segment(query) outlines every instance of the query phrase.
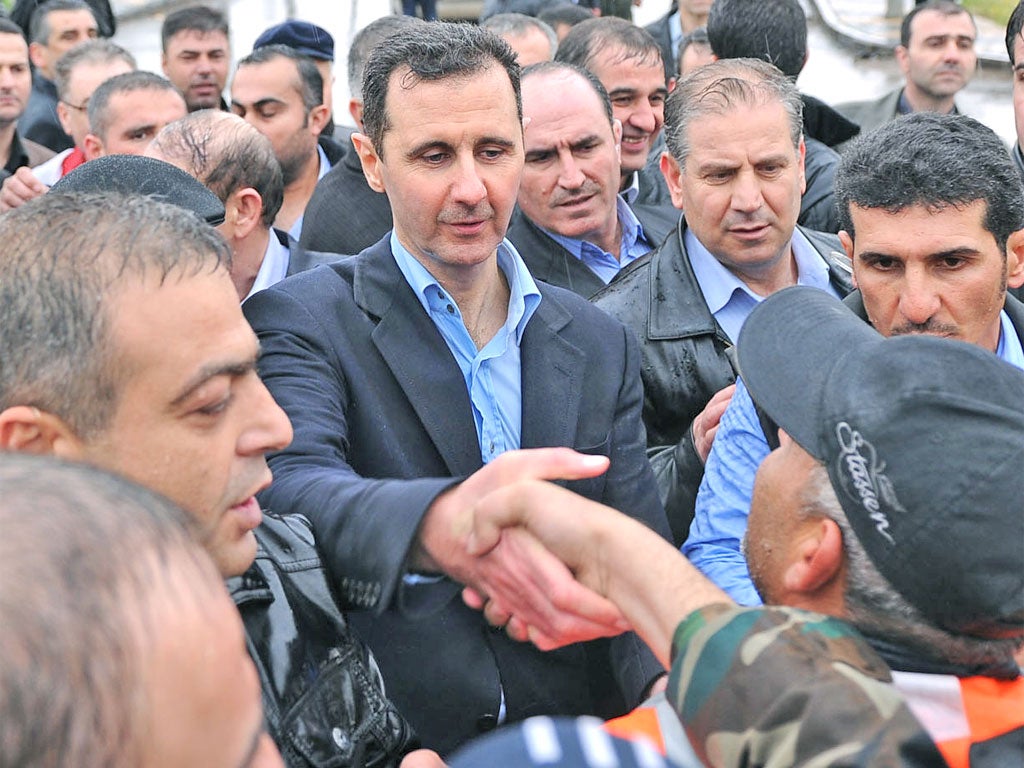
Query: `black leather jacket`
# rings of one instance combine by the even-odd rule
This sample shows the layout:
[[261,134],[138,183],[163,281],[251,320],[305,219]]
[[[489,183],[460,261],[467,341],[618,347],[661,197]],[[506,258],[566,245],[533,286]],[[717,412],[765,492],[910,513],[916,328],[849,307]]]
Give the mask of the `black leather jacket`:
[[[631,328],[639,340],[642,356],[641,371],[644,387],[643,417],[647,430],[648,452],[676,544],[681,544],[688,534],[694,503],[704,469],[692,441],[691,424],[715,393],[734,382],[736,375],[729,354],[732,344],[708,308],[682,243],[686,225],[683,218],[675,231],[658,249],[624,269],[616,279],[593,297],[592,302]],[[836,235],[798,228],[829,265],[831,285],[844,297],[852,290],[852,270]]]
[[267,728],[289,768],[397,766],[403,754],[415,747],[413,730],[384,695],[383,681],[370,651],[351,633],[327,583],[308,520],[298,515],[280,517],[268,514],[256,532],[258,549],[255,562],[245,574],[228,580],[227,585],[244,621],[247,646],[259,673]]

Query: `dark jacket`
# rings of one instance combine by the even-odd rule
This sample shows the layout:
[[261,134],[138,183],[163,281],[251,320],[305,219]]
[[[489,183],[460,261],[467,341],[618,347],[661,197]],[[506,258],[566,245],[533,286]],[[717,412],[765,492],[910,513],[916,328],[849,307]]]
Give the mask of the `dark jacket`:
[[[732,345],[707,306],[684,247],[685,218],[658,250],[628,266],[613,283],[593,297],[594,303],[630,328],[637,336],[641,349],[641,373],[644,385],[643,419],[646,426],[649,455],[676,544],[687,537],[696,494],[704,469],[692,441],[691,426],[694,418],[702,411],[714,394],[735,381],[736,375],[729,353]],[[829,265],[831,285],[843,296],[852,291],[851,268],[836,236],[799,228]]]
[[[275,480],[260,496],[267,508],[310,516],[332,585],[339,593],[369,611],[351,612],[351,625],[374,652],[388,686],[388,694],[413,725],[425,745],[445,753],[480,732],[495,727],[502,704],[509,722],[538,714],[620,714],[635,705],[661,668],[634,634],[542,652],[489,627],[482,615],[462,604],[459,584],[449,579],[411,586],[402,582],[423,516],[441,493],[483,465],[466,381],[448,346],[399,269],[386,238],[357,256],[299,274],[252,296],[242,307],[261,343],[260,372],[272,395],[293,421],[294,439],[290,446],[268,457]],[[638,350],[626,329],[574,294],[540,283],[543,298],[522,334],[522,447],[567,446],[611,457],[611,468],[601,477],[567,482],[569,489],[633,515],[666,537],[669,533],[644,453]]]
[[[538,227],[517,207],[514,213],[506,236],[520,254],[535,279],[572,291],[585,298],[589,298],[605,286],[601,278],[587,266]],[[638,205],[631,207],[652,247],[657,247],[673,229],[680,216],[679,211],[671,207]]]
[[839,229],[838,211],[836,207],[834,195],[834,178],[840,159],[838,153],[820,141],[807,137],[805,141],[805,173],[806,187],[801,199],[801,207],[798,219],[798,224],[808,229],[822,232],[837,233]]
[[19,136],[19,132],[16,129],[13,135],[7,162],[0,170],[0,181],[15,173],[19,167],[34,167],[53,157],[55,153],[51,150],[37,143]]
[[228,588],[243,618],[248,649],[259,673],[267,731],[277,744],[289,768],[317,768],[328,765],[352,767],[397,765],[404,753],[415,747],[412,729],[385,696],[382,678],[372,655],[363,643],[353,635],[336,603],[318,555],[309,521],[298,515],[279,517],[267,514],[256,532],[258,548],[255,562],[244,575],[227,580]]
[[36,71],[32,77],[32,90],[25,110],[17,122],[18,131],[21,136],[42,145],[56,153],[74,147],[74,141],[61,127],[56,110],[58,99],[55,84]]
[[676,6],[673,2],[667,13],[656,21],[644,27],[655,39],[661,50],[665,74],[666,84],[677,76],[678,70],[677,51],[673,47],[670,24],[672,15],[677,11]]
[[394,225],[388,197],[371,189],[365,179],[357,151],[346,151],[340,162],[319,181],[305,210],[300,241],[304,248],[342,254],[356,254],[379,241]]

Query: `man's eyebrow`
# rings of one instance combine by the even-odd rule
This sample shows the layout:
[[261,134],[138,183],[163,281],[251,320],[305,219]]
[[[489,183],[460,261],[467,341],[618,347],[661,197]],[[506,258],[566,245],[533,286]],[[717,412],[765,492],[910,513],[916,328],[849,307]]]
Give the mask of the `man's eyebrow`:
[[255,370],[258,353],[247,360],[213,363],[202,367],[185,383],[180,392],[170,404],[171,408],[179,407],[203,385],[210,380],[219,376],[239,377]]

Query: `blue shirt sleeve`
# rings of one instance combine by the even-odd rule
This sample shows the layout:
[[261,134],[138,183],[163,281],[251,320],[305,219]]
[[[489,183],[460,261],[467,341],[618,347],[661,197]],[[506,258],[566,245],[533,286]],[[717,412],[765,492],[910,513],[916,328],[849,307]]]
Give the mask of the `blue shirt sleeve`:
[[740,605],[755,606],[762,602],[751,581],[741,546],[746,529],[755,473],[761,462],[769,454],[769,447],[758,418],[754,404],[742,382],[737,378],[737,388],[723,416],[705,467],[705,473],[697,496],[694,519],[682,551],[692,563]]

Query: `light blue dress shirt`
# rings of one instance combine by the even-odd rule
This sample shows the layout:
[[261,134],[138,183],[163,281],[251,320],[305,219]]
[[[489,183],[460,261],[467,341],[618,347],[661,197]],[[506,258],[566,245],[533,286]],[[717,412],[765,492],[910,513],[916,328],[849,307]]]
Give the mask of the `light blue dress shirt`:
[[[743,323],[753,308],[765,298],[755,293],[738,277],[721,264],[699,241],[691,229],[686,229],[684,236],[685,248],[708,308],[730,340],[735,343]],[[792,250],[797,269],[797,284],[815,287],[826,291],[838,298],[842,298],[830,283],[828,265],[813,246],[799,230],[795,230],[792,242]]]
[[290,253],[288,248],[281,243],[272,229],[269,234],[268,244],[259,270],[252,286],[246,298],[247,299],[257,292],[265,289],[279,282],[285,278],[290,262]]
[[[741,548],[741,543],[746,531],[755,473],[762,461],[769,453],[769,447],[752,400],[742,381],[737,380],[737,390],[723,415],[705,467],[705,473],[699,491],[689,536],[681,550],[697,568],[741,605],[761,605],[761,600],[752,583]],[[1019,338],[1006,313],[1001,312],[1001,337],[997,349],[998,357],[1020,368],[1024,368],[1024,355]]]
[[631,209],[621,196],[617,196],[617,214],[622,229],[619,258],[586,241],[566,237],[544,229],[547,234],[576,258],[581,261],[606,284],[610,282],[622,268],[651,251],[652,247],[643,232],[642,226]]
[[521,442],[522,404],[520,344],[527,325],[541,300],[541,294],[520,256],[506,239],[497,248],[497,262],[508,283],[510,294],[506,321],[500,330],[479,351],[467,330],[457,303],[426,269],[400,243],[392,231],[391,249],[400,270],[449,348],[463,375],[471,403],[483,462],[489,462],[505,451],[519,448]]

